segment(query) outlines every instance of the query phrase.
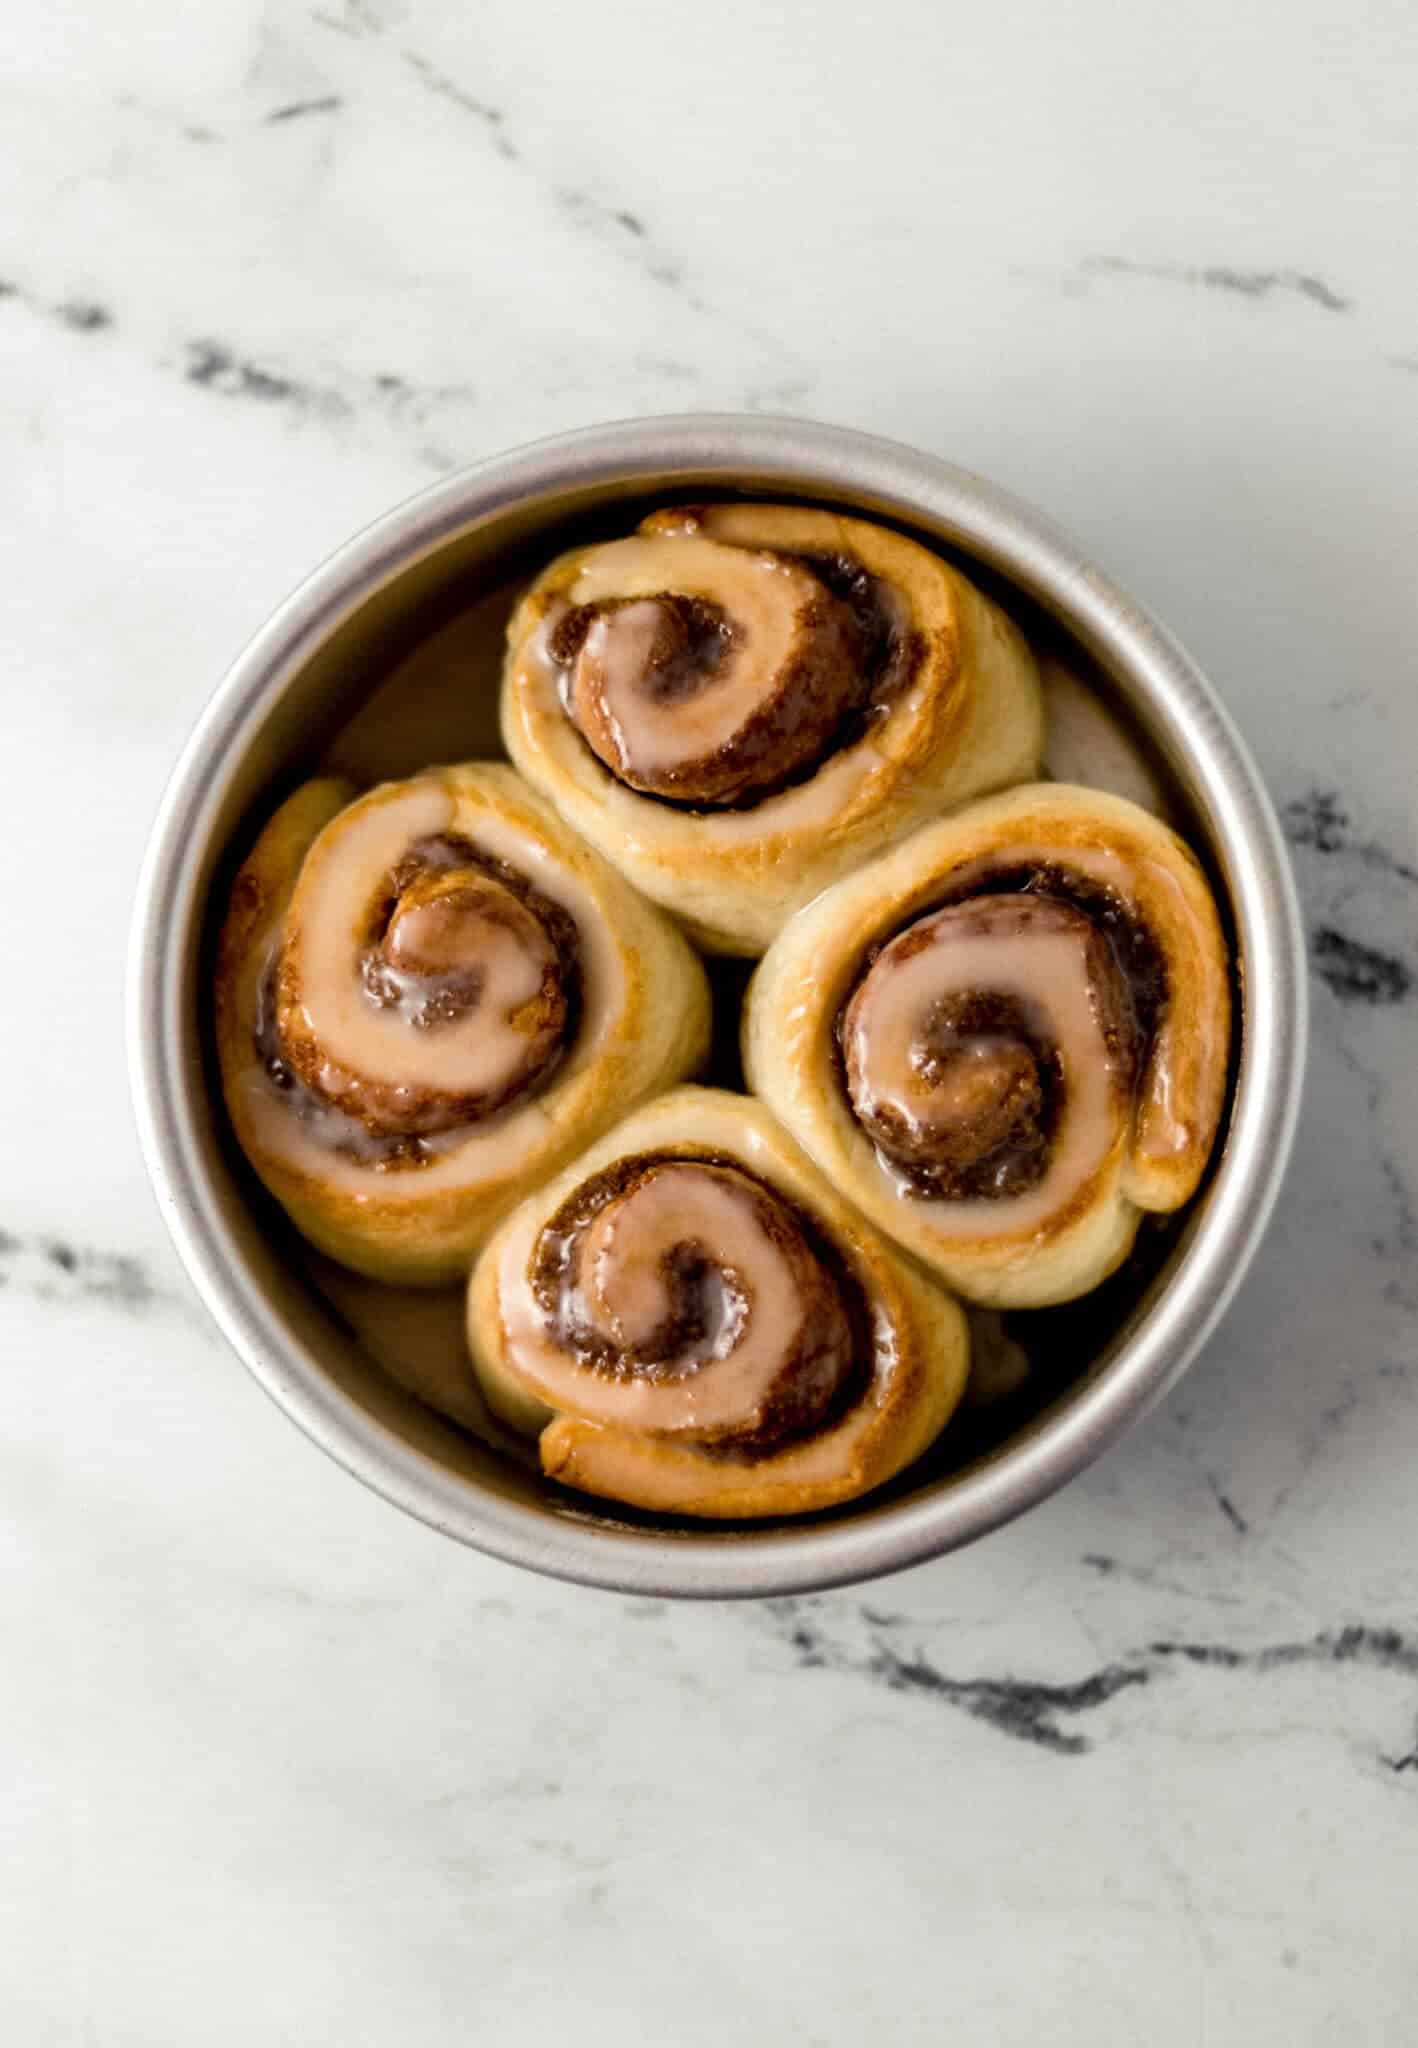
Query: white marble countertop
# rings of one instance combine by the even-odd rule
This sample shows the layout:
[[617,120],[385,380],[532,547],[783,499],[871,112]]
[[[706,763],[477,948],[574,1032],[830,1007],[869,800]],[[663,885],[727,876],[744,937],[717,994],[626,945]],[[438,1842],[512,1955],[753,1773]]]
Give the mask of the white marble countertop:
[[[1391,2044],[1412,2038],[1418,1980],[1411,1907],[1418,1842],[1418,1299],[1413,479],[1418,470],[1417,19],[1405,0],[958,5],[958,0],[596,7],[331,0],[324,6],[84,0],[15,18],[0,93],[0,500],[5,508],[2,858],[10,889],[0,1132],[0,1614],[0,2038],[18,2048],[250,2048],[250,2044],[812,2043]],[[970,1552],[862,1592],[766,1606],[672,1608],[573,1591],[462,1552],[365,1493],[300,1439],[241,1371],[188,1293],[147,1192],[127,1105],[119,986],[135,864],[169,762],[226,660],[303,571],[367,518],[439,473],[532,434],[637,411],[718,406],[791,410],[892,433],[986,471],[1049,510],[1177,628],[1235,708],[1287,813],[1315,948],[1310,1097],[1287,1195],[1255,1271],[1202,1361],[1166,1406],[1060,1498]]]

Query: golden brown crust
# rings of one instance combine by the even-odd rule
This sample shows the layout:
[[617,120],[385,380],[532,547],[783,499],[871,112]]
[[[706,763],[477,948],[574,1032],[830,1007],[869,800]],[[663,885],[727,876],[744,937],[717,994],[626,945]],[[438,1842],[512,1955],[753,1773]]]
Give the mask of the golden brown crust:
[[914,541],[875,524],[803,507],[729,505],[652,514],[640,531],[660,543],[679,535],[728,547],[858,564],[895,606],[900,671],[865,724],[800,780],[741,809],[688,812],[627,787],[594,755],[566,714],[546,648],[547,624],[570,601],[597,550],[580,549],[553,562],[527,592],[511,620],[502,712],[504,738],[514,761],[575,825],[645,893],[666,906],[707,950],[753,956],[764,949],[792,911],[925,820],[979,793],[1038,773],[1044,723],[1037,670],[1020,632],[964,576]]
[[[748,1079],[828,1175],[873,1219],[970,1300],[1010,1307],[1039,1306],[1085,1293],[1116,1267],[1131,1247],[1142,1210],[1173,1211],[1194,1194],[1211,1152],[1225,1102],[1231,1000],[1226,946],[1209,888],[1193,855],[1171,829],[1124,798],[1069,785],[1031,785],[980,802],[926,829],[798,914],[761,964],[750,987],[742,1028]],[[847,1098],[837,1040],[840,1019],[874,949],[943,903],[988,892],[1001,874],[1020,886],[1031,869],[1047,894],[1051,876],[1081,875],[1132,919],[1162,963],[1159,1004],[1146,1027],[1143,1066],[1116,1100],[1116,1118],[1058,1199],[1030,1211],[1030,1197],[959,1205],[920,1198],[893,1176]]]
[[[285,802],[262,832],[236,879],[219,943],[214,995],[217,1042],[226,1103],[237,1137],[259,1175],[307,1237],[330,1256],[369,1276],[405,1285],[434,1285],[459,1277],[502,1214],[635,1102],[695,1070],[708,1046],[709,1002],[702,968],[669,922],[643,901],[505,766],[474,763],[383,786],[354,802],[351,786],[330,779],[306,784]],[[515,865],[520,856],[578,923],[585,983],[579,1029],[545,1083],[481,1122],[434,1136],[424,1163],[407,1164],[335,1106],[326,1117],[313,1096],[298,1115],[269,1071],[269,1048],[257,1043],[287,912],[317,838],[324,856],[339,852],[346,835],[386,829],[397,843],[406,811],[414,836],[428,827],[462,836]]]
[[[695,1517],[742,1518],[804,1514],[849,1500],[887,1480],[921,1454],[939,1433],[962,1395],[968,1367],[968,1335],[963,1313],[951,1299],[904,1260],[838,1196],[761,1104],[723,1091],[683,1087],[636,1112],[506,1220],[479,1258],[469,1288],[469,1342],[475,1370],[489,1404],[502,1421],[538,1438],[543,1468],[567,1485],[647,1509]],[[830,1244],[878,1325],[889,1328],[890,1340],[874,1348],[875,1364],[848,1407],[812,1433],[747,1459],[727,1457],[707,1446],[552,1411],[519,1367],[514,1333],[522,1313],[519,1277],[528,1271],[541,1231],[587,1181],[621,1162],[659,1154],[730,1161],[798,1210]]]

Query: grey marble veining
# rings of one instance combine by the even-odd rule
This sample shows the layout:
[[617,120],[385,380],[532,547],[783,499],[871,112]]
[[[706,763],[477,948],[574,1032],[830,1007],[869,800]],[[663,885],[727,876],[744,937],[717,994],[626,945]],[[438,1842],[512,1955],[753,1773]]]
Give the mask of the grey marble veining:
[[[11,1766],[0,1845],[0,2039],[29,2047],[490,2042],[914,2042],[1393,2043],[1409,2039],[1418,1986],[1408,1907],[1418,1835],[1418,1570],[1410,1537],[1418,1446],[1418,915],[1411,535],[1418,438],[1411,10],[1225,6],[980,10],[892,0],[869,16],[822,4],[560,11],[393,0],[169,10],[94,3],[16,19],[0,124],[0,485],[7,511],[2,844],[10,889],[0,1161],[0,1510],[5,1522],[0,1740]],[[134,869],[169,762],[230,654],[315,559],[430,477],[531,435],[621,414],[702,406],[786,407],[901,436],[987,472],[1047,509],[1177,628],[1234,707],[1279,800],[1304,898],[1315,1000],[1310,1085],[1292,1177],[1252,1276],[1198,1365],[1162,1409],[1064,1494],[970,1552],[875,1587],[735,1609],[624,1601],[527,1580],[404,1521],[313,1452],[246,1380],[187,1291],[146,1191],[126,1102],[119,987]]]

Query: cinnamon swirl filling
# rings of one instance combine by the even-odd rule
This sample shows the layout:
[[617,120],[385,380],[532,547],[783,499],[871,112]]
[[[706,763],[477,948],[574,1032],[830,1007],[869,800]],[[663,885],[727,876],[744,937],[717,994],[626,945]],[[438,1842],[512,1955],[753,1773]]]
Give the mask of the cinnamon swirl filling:
[[812,1223],[780,1193],[729,1160],[661,1154],[622,1159],[583,1182],[540,1230],[533,1247],[528,1275],[537,1318],[510,1331],[511,1361],[526,1386],[559,1412],[750,1458],[810,1435],[840,1411],[864,1369],[864,1314],[853,1283]]
[[843,1081],[854,1115],[902,1194],[961,1202],[998,1201],[1024,1196],[1058,1174],[1064,1154],[1075,1176],[1091,1173],[1113,1144],[1119,1119],[1128,1108],[1160,994],[1140,969],[1147,951],[1145,936],[1129,924],[1123,945],[1076,900],[1008,885],[1016,876],[991,874],[979,885],[985,889],[918,918],[874,953],[839,1015],[837,1030]]
[[298,898],[281,942],[262,1019],[262,1051],[275,1078],[289,1077],[314,1113],[324,1107],[352,1120],[391,1164],[417,1164],[431,1155],[422,1141],[487,1119],[545,1085],[575,1033],[581,1006],[579,949],[575,920],[508,863],[485,855],[468,839],[442,833],[416,840],[380,878],[353,917],[317,923],[301,918]]
[[558,674],[562,705],[591,751],[618,780],[641,793],[694,808],[744,808],[813,771],[827,755],[859,736],[871,706],[902,682],[913,642],[900,631],[887,588],[850,558],[813,556],[728,545],[690,530],[644,534],[589,551],[563,605],[547,620],[546,651]]

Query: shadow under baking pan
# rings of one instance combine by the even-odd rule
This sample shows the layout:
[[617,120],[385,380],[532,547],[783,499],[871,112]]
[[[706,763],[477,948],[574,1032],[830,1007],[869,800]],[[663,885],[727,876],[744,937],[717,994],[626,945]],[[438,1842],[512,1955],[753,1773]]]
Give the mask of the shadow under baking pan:
[[[520,589],[560,549],[622,534],[661,503],[753,496],[753,492],[667,493],[632,490],[551,525],[529,517],[526,531],[503,532],[492,552],[474,536],[457,536],[377,590],[319,644],[299,675],[287,681],[277,714],[260,736],[211,890],[205,948],[209,956],[233,869],[276,804],[311,773],[338,773],[365,787],[443,762],[504,756],[498,733],[498,694],[506,623]],[[392,1289],[347,1273],[310,1251],[256,1181],[228,1130],[216,1134],[232,1182],[238,1243],[285,1317],[342,1391],[413,1449],[508,1499],[609,1528],[723,1538],[774,1525],[690,1522],[598,1502],[544,1479],[533,1446],[513,1437],[486,1412],[466,1360],[461,1289],[428,1293]],[[1103,1370],[1147,1314],[1206,1202],[1205,1187],[1182,1219],[1145,1219],[1132,1255],[1108,1282],[1076,1304],[978,1321],[977,1352],[1005,1366],[972,1376],[972,1391],[930,1452],[869,1498],[791,1524],[868,1518],[998,1459]],[[1122,735],[1163,807],[1204,860],[1228,923],[1227,896],[1180,763],[1171,762],[1088,651],[1014,585],[928,532],[913,535],[958,564],[1014,617],[1039,652],[1060,664]],[[738,1017],[751,963],[711,962],[716,1024],[707,1081],[741,1087]],[[205,1046],[210,1102],[221,1102],[210,1033]],[[782,501],[795,494],[772,489],[757,495]],[[830,496],[813,492],[802,501],[830,505]]]

